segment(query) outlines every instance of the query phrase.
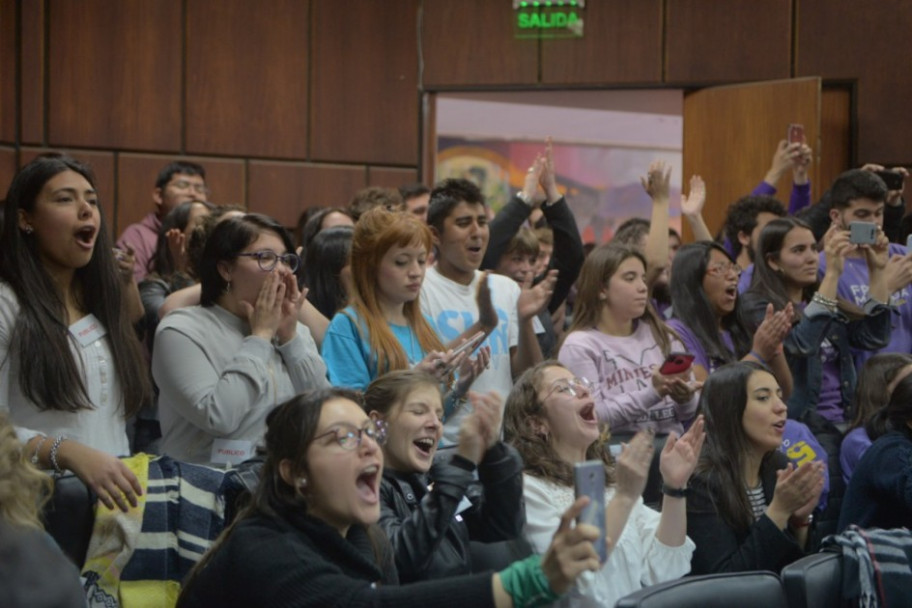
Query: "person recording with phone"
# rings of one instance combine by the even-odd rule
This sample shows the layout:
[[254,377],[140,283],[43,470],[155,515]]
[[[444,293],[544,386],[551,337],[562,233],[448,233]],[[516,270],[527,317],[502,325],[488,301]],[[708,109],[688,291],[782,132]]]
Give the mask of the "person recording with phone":
[[[523,491],[526,510],[526,535],[537,553],[544,552],[552,535],[559,528],[561,512],[576,500],[574,486],[589,496],[591,505],[603,493],[605,507],[602,521],[579,519],[601,528],[609,546],[600,570],[582,574],[573,590],[553,606],[570,607],[614,606],[618,599],[643,587],[678,578],[688,573],[695,545],[687,536],[686,506],[689,480],[695,468],[705,438],[703,419],[698,416],[688,431],[680,436],[673,432],[669,434],[659,457],[664,496],[660,513],[646,506],[642,497],[654,451],[654,435],[647,431],[640,431],[625,445],[615,461],[602,434],[604,426],[598,421],[591,383],[552,359],[539,364],[524,373],[516,382],[505,407],[505,437],[518,451],[524,462]],[[598,465],[605,473],[591,479],[605,479],[600,488],[580,475]]]

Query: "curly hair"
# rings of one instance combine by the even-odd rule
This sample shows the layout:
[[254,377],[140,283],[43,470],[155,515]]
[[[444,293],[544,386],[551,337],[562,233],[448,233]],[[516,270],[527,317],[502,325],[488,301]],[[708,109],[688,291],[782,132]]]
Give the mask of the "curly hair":
[[52,479],[31,465],[24,452],[24,448],[16,436],[13,428],[4,415],[0,415],[0,519],[15,526],[24,527],[43,528],[39,513],[44,504],[50,496]]
[[[563,486],[574,486],[573,464],[562,460],[550,443],[550,439],[542,436],[535,426],[544,419],[544,405],[538,394],[543,388],[543,376],[546,369],[556,367],[566,369],[564,365],[556,360],[546,360],[525,371],[515,383],[506,401],[504,417],[504,430],[505,440],[513,445],[519,452],[524,463],[524,470],[534,476]],[[601,437],[586,449],[586,460],[600,460],[605,463],[607,485],[614,483],[614,461],[606,442]]]

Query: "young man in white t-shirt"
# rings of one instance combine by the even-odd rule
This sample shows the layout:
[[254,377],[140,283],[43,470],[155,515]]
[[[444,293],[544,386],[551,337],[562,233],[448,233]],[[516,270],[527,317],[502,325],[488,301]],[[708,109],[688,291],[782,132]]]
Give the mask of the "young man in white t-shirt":
[[[435,265],[428,270],[421,291],[421,311],[429,318],[444,343],[453,341],[461,335],[483,330],[488,334],[483,344],[491,347],[490,366],[473,383],[472,390],[480,392],[496,391],[504,401],[512,386],[513,378],[542,359],[532,320],[548,304],[556,279],[556,272],[533,288],[522,288],[508,277],[479,272],[489,238],[487,209],[482,193],[473,183],[463,179],[447,179],[432,190],[427,220],[433,234],[437,253]],[[464,405],[446,417],[443,444],[448,445],[457,443],[461,418],[469,411]],[[495,314],[479,314],[479,301],[483,311],[491,305]],[[486,276],[488,289],[479,289],[480,283]]]

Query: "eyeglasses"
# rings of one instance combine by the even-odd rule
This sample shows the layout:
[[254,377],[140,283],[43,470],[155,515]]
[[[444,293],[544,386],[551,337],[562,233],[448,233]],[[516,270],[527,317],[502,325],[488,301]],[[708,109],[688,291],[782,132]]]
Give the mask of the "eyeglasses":
[[591,381],[585,378],[577,377],[571,378],[564,378],[556,380],[551,384],[551,387],[545,397],[546,399],[556,392],[563,394],[567,394],[573,397],[578,397],[582,394],[591,394],[594,387]]
[[315,437],[314,441],[330,435],[335,435],[335,440],[341,448],[349,451],[357,449],[361,444],[364,436],[370,437],[380,446],[384,445],[387,437],[387,429],[385,424],[381,421],[368,420],[362,428],[358,429],[352,425],[344,424],[339,425],[341,428],[335,428]]
[[706,268],[706,273],[718,277],[725,277],[732,271],[739,277],[742,273],[742,268],[734,262],[719,262]]
[[179,180],[170,184],[170,185],[176,189],[183,190],[192,190],[197,193],[207,195],[209,194],[209,190],[205,184],[196,183],[185,180]]
[[293,272],[296,272],[300,264],[300,259],[298,255],[294,253],[277,254],[276,252],[269,250],[262,250],[260,251],[236,254],[240,257],[252,257],[256,259],[261,270],[269,272],[273,270],[280,261]]

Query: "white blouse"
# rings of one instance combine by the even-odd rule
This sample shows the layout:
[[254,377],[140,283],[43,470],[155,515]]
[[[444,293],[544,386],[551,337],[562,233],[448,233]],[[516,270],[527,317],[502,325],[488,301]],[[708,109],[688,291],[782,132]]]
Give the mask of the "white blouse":
[[[108,338],[103,327],[89,334],[89,338],[80,343],[71,332],[69,338],[70,351],[82,376],[92,408],[70,412],[55,410],[42,410],[25,396],[19,384],[19,370],[23,364],[27,365],[29,353],[21,353],[13,347],[12,337],[21,309],[16,295],[7,283],[0,281],[0,411],[7,414],[15,428],[19,440],[24,443],[38,435],[52,437],[60,435],[115,456],[125,456],[130,454],[124,416],[123,395]],[[85,319],[70,327],[84,326]]]
[[[658,541],[655,536],[661,514],[646,506],[640,497],[633,507],[628,520],[607,561],[598,572],[584,572],[578,579],[573,589],[553,606],[580,608],[612,607],[620,598],[646,586],[678,578],[690,572],[690,560],[696,545],[689,538],[679,547],[669,547]],[[573,488],[552,483],[524,473],[524,494],[527,522],[525,533],[535,551],[541,555],[546,551],[559,525],[561,516],[575,501]],[[614,487],[607,487],[605,493],[606,506],[616,493]]]

